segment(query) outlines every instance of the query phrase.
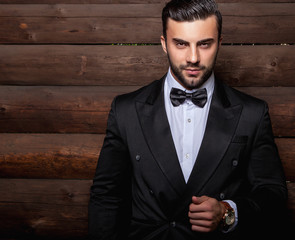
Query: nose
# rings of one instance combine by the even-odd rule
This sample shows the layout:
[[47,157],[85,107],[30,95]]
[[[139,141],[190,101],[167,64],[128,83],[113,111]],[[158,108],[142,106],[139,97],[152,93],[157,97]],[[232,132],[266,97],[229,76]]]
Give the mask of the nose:
[[188,54],[187,58],[187,62],[194,63],[194,64],[200,62],[200,57],[197,47],[191,47]]

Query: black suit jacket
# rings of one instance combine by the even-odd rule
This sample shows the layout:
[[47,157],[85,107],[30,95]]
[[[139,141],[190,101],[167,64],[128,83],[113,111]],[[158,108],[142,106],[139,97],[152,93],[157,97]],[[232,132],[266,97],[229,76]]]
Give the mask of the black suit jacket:
[[[283,170],[273,138],[271,124],[266,103],[235,90],[216,80],[216,82],[203,141],[194,167],[186,185],[174,145],[164,105],[163,84],[165,77],[134,92],[116,97],[112,104],[109,116],[105,140],[100,154],[91,192],[89,207],[89,236],[95,239],[105,240],[120,239],[148,240],[167,240],[218,239],[240,239],[248,234],[253,238],[253,233],[257,236],[258,230],[265,230],[264,226],[270,227],[272,223],[277,226],[275,215],[283,211],[287,193]],[[188,208],[193,195],[198,196],[206,195],[221,200],[231,199],[237,204],[238,212],[238,226],[235,231],[225,234],[218,230],[209,234],[201,234],[192,231],[188,216]],[[269,227],[268,232],[272,232]]]

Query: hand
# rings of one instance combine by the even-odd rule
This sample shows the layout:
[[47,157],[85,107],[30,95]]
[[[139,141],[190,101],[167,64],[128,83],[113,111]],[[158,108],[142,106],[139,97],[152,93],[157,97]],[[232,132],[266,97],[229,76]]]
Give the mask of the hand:
[[217,200],[216,199],[205,196],[197,197],[193,196],[192,198],[192,202],[189,207],[189,213],[188,215],[190,219],[190,223],[192,224],[192,229],[193,231],[202,232],[211,232],[215,230],[219,225],[222,219],[225,212],[225,208],[224,205]]

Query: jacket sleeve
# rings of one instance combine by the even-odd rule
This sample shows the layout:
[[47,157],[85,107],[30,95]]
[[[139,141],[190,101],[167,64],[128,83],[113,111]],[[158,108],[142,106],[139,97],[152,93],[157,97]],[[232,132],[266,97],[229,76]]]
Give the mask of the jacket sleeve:
[[267,105],[265,102],[264,110],[259,123],[253,143],[249,161],[248,175],[248,179],[250,183],[250,194],[234,200],[238,208],[239,220],[238,227],[246,232],[265,231],[269,233],[276,229],[281,231],[280,224],[284,221],[286,210],[287,190],[285,178],[282,165],[279,156],[277,148],[275,144]]
[[111,110],[109,114],[106,134],[103,146],[100,153],[95,174],[90,192],[90,199],[88,209],[88,227],[89,239],[105,240],[124,239],[124,232],[127,228],[129,212],[129,208],[127,205],[130,192],[130,163],[128,150],[121,136],[118,126],[116,111],[116,98],[112,104]]

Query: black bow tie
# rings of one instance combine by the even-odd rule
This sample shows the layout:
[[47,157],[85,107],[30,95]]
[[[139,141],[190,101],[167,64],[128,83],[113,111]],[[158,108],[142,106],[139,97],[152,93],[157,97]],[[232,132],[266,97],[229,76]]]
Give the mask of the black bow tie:
[[172,103],[174,107],[178,106],[181,104],[183,104],[186,99],[191,99],[192,102],[196,105],[202,108],[204,107],[207,101],[207,92],[206,88],[204,88],[192,93],[186,93],[186,92],[176,88],[172,88],[170,94],[170,98]]

